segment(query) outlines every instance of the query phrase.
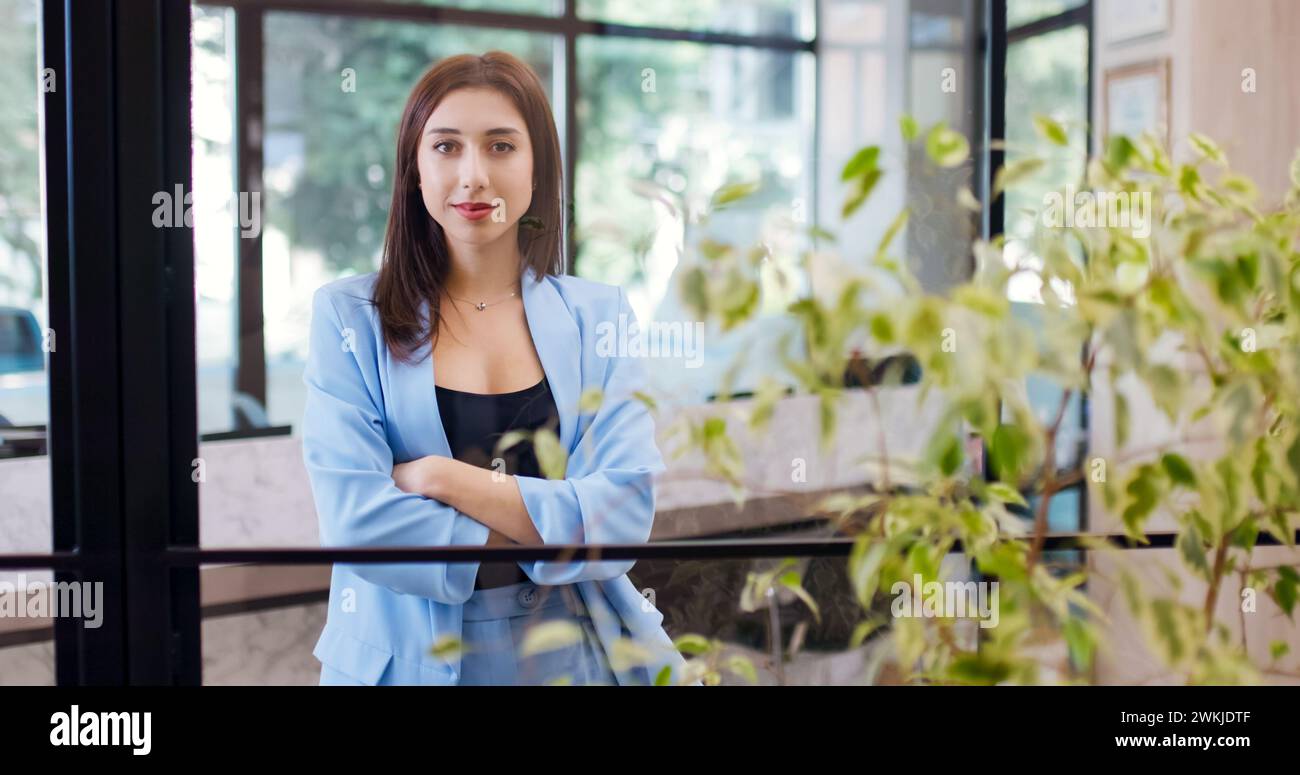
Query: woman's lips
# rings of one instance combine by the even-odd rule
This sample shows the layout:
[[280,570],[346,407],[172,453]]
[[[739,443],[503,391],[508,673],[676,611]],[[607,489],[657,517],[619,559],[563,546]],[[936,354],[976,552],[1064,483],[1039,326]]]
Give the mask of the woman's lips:
[[493,205],[485,203],[467,203],[453,206],[464,217],[469,220],[474,221],[480,220],[488,216],[494,209]]

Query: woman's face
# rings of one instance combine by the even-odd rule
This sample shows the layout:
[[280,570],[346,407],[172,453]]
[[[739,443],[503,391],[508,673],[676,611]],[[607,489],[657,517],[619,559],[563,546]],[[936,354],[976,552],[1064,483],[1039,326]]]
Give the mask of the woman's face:
[[417,161],[423,203],[431,216],[443,229],[448,241],[484,246],[511,232],[531,204],[533,189],[533,154],[525,121],[510,99],[492,89],[468,88],[449,92],[431,114],[422,131]]

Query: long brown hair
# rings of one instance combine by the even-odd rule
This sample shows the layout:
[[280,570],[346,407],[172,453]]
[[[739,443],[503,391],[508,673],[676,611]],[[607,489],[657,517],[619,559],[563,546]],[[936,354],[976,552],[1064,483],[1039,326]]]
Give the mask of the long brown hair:
[[[440,293],[451,264],[443,228],[427,213],[418,184],[417,154],[424,124],[445,96],[457,88],[492,88],[511,100],[525,120],[533,151],[533,172],[536,184],[529,209],[520,219],[517,230],[521,255],[520,275],[530,267],[538,279],[561,272],[562,178],[559,138],[551,109],[539,77],[529,66],[508,52],[490,51],[480,56],[465,54],[442,59],[424,73],[409,95],[398,129],[391,205],[385,231],[383,258],[371,300],[377,307],[386,344],[399,361],[410,362],[416,351],[436,337],[440,315]],[[420,315],[422,301],[429,304],[428,329]]]

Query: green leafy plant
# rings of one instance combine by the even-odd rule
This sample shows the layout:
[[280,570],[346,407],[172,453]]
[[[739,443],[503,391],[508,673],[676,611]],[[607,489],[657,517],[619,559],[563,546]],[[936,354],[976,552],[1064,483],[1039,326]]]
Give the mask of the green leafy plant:
[[[810,292],[788,306],[807,353],[795,358],[784,341],[782,367],[800,393],[819,397],[822,448],[834,445],[852,343],[864,344],[869,358],[909,352],[922,367],[917,403],[937,402],[939,418],[918,458],[890,457],[882,438],[866,494],[836,494],[820,504],[838,531],[855,537],[847,574],[863,614],[850,646],[884,637],[902,681],[938,683],[1087,682],[1106,629],[1105,613],[1082,589],[1090,570],[1054,563],[1045,551],[1050,503],[1064,489],[1082,484],[1120,520],[1129,540],[1140,543],[1158,515],[1174,526],[1179,569],[1167,571],[1173,593],[1152,593],[1125,567],[1118,580],[1127,606],[1163,665],[1192,684],[1263,681],[1289,649],[1284,641],[1270,644],[1270,664],[1259,663],[1215,613],[1226,583],[1233,579],[1267,594],[1290,619],[1294,614],[1300,578],[1292,564],[1264,567],[1252,563],[1260,535],[1269,534],[1293,551],[1300,496],[1300,157],[1290,166],[1291,186],[1282,203],[1262,204],[1254,182],[1232,170],[1224,152],[1208,137],[1192,135],[1193,158],[1180,162],[1153,136],[1112,138],[1075,185],[1099,201],[1130,203],[1064,223],[1051,222],[1051,207],[1076,205],[1072,187],[1034,213],[1034,229],[1014,252],[1003,237],[970,245],[975,267],[969,279],[939,295],[921,288],[895,244],[909,217],[901,211],[874,250],[854,249],[861,259],[829,297]],[[878,606],[897,582],[941,580],[941,560],[958,548],[1000,586],[998,625],[976,632],[957,617],[890,617]],[[682,272],[681,297],[697,317],[729,329],[749,321],[760,307],[755,252],[711,240]],[[1067,405],[1080,395],[1108,396],[1116,451],[1064,466],[1057,454]],[[682,444],[673,454],[701,451],[711,471],[740,489],[744,465],[724,415],[680,418],[672,434]],[[922,146],[935,169],[967,163],[971,151],[963,136],[940,124],[925,131],[909,117],[899,123],[905,144]],[[843,168],[846,218],[860,209],[887,173],[879,146],[856,153]],[[1148,399],[1176,433],[1169,443],[1142,448],[1129,444],[1135,402]],[[750,606],[775,585],[798,591],[817,614],[795,571],[782,567],[747,583],[743,602]],[[991,196],[999,196],[1038,174],[1045,160],[1019,154],[998,174]],[[763,432],[784,389],[768,379],[747,405],[749,431]],[[1034,320],[1013,314],[1007,288],[1028,279],[1041,289]],[[1032,408],[1025,385],[1032,377],[1054,385],[1061,402],[1044,416]],[[1051,118],[1038,116],[1034,128],[1052,151],[1068,153],[1067,132]],[[1065,675],[1046,675],[1037,651],[1046,643],[1064,646],[1070,661]],[[718,643],[696,636],[684,637],[714,659],[702,672],[716,677]],[[1205,597],[1190,605],[1178,594],[1186,577],[1203,581]],[[1084,538],[1078,544],[1092,552],[1129,556],[1112,543]],[[967,209],[984,207],[964,188],[955,200]],[[865,388],[878,414],[885,384]],[[716,199],[732,203],[753,189],[738,186]],[[891,481],[890,472],[908,472],[906,489]],[[977,446],[987,450],[987,461],[969,459]]]

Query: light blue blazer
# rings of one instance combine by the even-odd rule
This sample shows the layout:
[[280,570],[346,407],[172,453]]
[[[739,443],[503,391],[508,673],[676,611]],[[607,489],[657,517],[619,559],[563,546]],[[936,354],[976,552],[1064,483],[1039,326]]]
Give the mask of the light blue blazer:
[[[486,545],[489,527],[440,501],[401,491],[391,477],[393,465],[429,455],[451,456],[436,401],[434,369],[426,342],[411,366],[391,357],[382,337],[377,311],[369,301],[377,272],[329,282],[315,292],[305,381],[307,394],[301,429],[303,457],[318,513],[321,544],[327,547]],[[565,480],[516,476],[524,504],[545,544],[647,542],[655,513],[654,478],[666,468],[655,442],[654,417],[629,393],[644,386],[640,360],[598,353],[596,343],[606,323],[618,330],[619,314],[635,319],[621,288],[571,276],[536,277],[527,269],[521,279],[523,303],[531,335],[560,414],[559,439],[569,456]],[[479,562],[333,565],[327,622],[313,652],[320,661],[369,684],[451,685],[459,681],[460,656],[431,656],[430,647],[443,636],[461,637],[463,603],[472,595]],[[653,656],[648,664],[615,671],[620,684],[650,684],[665,665],[672,667],[674,684],[682,673],[683,659],[662,627],[663,615],[639,593],[627,575],[635,560],[585,562],[520,561],[519,565],[535,584],[576,584],[608,656],[619,636],[631,639]],[[579,396],[588,388],[601,388],[605,400],[597,411],[578,414]],[[428,324],[428,303],[421,312]]]

